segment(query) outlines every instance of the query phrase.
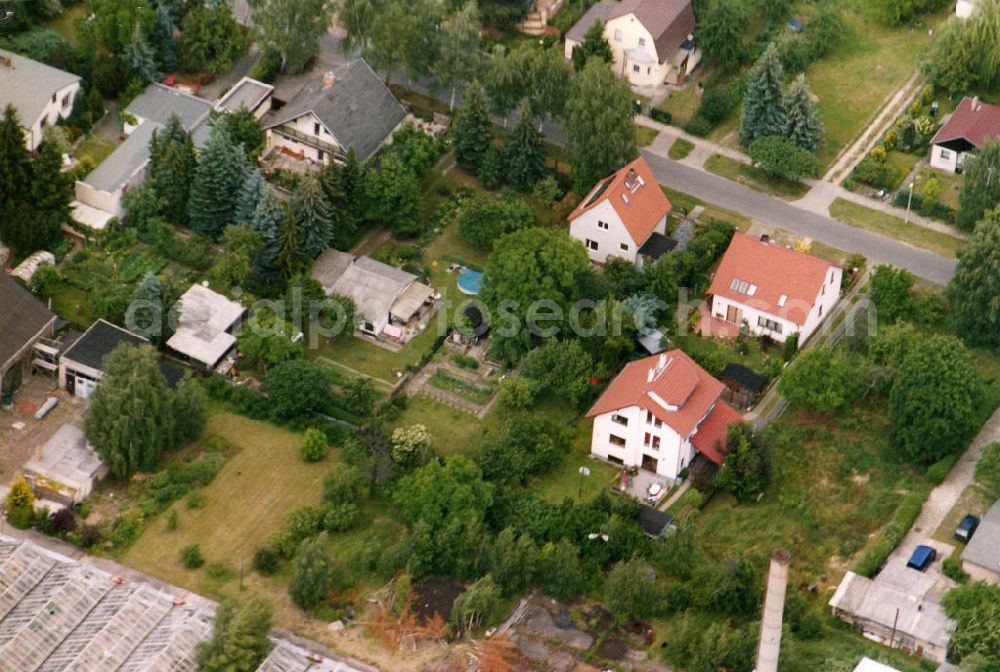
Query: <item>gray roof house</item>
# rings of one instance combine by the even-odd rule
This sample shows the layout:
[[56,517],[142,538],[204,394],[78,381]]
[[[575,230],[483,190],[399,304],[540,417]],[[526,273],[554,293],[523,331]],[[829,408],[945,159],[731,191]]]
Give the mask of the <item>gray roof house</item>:
[[376,336],[383,333],[398,338],[403,334],[392,322],[405,324],[422,311],[422,307],[433,302],[435,295],[434,289],[418,281],[415,275],[365,256],[355,259],[351,254],[328,248],[316,261],[312,270],[312,277],[320,283],[327,294],[347,297],[353,301],[357,312],[362,318],[361,331]]
[[52,335],[56,317],[50,310],[17,282],[5,273],[0,270],[0,397],[17,389],[24,375],[28,373],[33,346],[42,339]]
[[268,137],[268,151],[277,148],[287,153],[320,163],[342,159],[352,148],[360,160],[366,161],[372,157],[406,118],[407,112],[364,59],[357,59],[335,69],[306,84],[264,127]]
[[72,205],[74,219],[91,228],[102,230],[112,217],[121,217],[125,214],[121,200],[127,190],[145,179],[145,170],[149,160],[149,144],[154,133],[165,126],[172,116],[176,115],[186,130],[190,131],[196,148],[204,147],[210,129],[209,120],[214,106],[208,101],[176,90],[159,83],[152,83],[131,102],[124,112],[134,117],[134,123],[124,123],[124,130],[128,137],[98,166],[82,180],[77,181],[75,188],[75,200]]
[[996,501],[982,518],[978,527],[961,555],[963,569],[973,580],[982,581],[995,584],[1000,583],[1000,501]]
[[42,446],[37,450],[33,458],[23,465],[24,476],[39,498],[63,505],[79,504],[92,492],[93,486],[107,474],[108,470],[86,438],[82,429],[76,425],[65,424]]
[[21,121],[26,130],[26,144],[30,150],[36,149],[43,139],[44,129],[70,116],[76,94],[79,90],[81,77],[0,48],[0,111],[13,104]]

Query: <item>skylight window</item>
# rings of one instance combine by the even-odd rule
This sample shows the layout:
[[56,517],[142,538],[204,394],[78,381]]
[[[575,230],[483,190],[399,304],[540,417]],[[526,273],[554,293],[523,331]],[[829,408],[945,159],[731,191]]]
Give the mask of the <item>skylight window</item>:
[[783,294],[779,296],[778,305],[780,307],[784,307],[786,303],[788,298],[787,295]]
[[750,284],[747,294],[749,296],[754,296],[757,290],[757,285],[754,284]]
[[750,284],[746,281],[741,281],[740,286],[739,284],[738,292],[741,294],[746,294],[748,290]]
[[739,278],[733,278],[732,282],[730,287],[731,291],[737,291],[739,286],[740,282]]

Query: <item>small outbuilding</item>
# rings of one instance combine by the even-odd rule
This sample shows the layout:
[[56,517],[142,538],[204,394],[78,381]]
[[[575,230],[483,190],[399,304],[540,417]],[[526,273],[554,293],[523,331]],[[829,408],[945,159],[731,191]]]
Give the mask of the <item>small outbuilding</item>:
[[741,364],[735,363],[728,363],[718,378],[726,385],[727,389],[723,394],[723,398],[739,408],[747,408],[754,402],[762,391],[766,388],[769,381],[766,377]]
[[19,387],[23,377],[29,375],[33,349],[41,340],[53,335],[56,316],[42,303],[16,281],[0,270],[0,404]]
[[853,672],[900,672],[895,668],[873,660],[864,656],[855,668]]
[[947,121],[939,130],[931,141],[930,167],[952,173],[960,172],[965,161],[988,141],[1000,136],[1000,107],[984,103],[977,98],[964,98]]
[[59,364],[59,385],[69,393],[81,398],[89,398],[98,385],[104,373],[103,360],[121,344],[136,346],[148,344],[148,340],[142,337],[102,319],[96,322],[74,343],[62,354]]
[[179,325],[174,334],[167,342],[167,347],[188,360],[210,371],[215,370],[226,356],[234,349],[236,342],[235,334],[245,310],[240,303],[233,301],[203,285],[194,284],[180,298]]
[[38,498],[65,505],[79,504],[91,493],[95,484],[107,475],[109,470],[86,440],[83,430],[76,425],[66,424],[61,427],[52,438],[37,450],[32,460],[23,465],[24,476]]

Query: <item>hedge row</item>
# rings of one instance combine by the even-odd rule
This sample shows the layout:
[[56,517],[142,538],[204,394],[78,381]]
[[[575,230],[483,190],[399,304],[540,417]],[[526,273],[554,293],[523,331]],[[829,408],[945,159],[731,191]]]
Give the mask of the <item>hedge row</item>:
[[915,522],[920,513],[927,495],[926,491],[922,490],[908,495],[897,510],[892,520],[881,536],[857,564],[853,570],[856,574],[870,578],[874,577],[884,565],[889,556],[900,544]]

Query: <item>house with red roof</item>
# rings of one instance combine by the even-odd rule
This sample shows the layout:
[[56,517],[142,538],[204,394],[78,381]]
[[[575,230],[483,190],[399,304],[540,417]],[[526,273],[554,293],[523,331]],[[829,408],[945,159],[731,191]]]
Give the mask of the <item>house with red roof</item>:
[[1000,136],[1000,107],[983,103],[977,98],[964,98],[949,119],[939,130],[931,142],[932,147],[930,163],[931,167],[953,173],[959,172],[964,162],[971,153],[983,146],[987,141]]
[[767,235],[757,238],[738,232],[733,237],[721,261],[708,292],[708,300],[713,318],[732,324],[737,329],[745,326],[753,335],[769,337],[782,343],[793,333],[799,334],[799,344],[804,343],[836,305],[840,291],[843,270],[832,263],[772,242]]
[[587,417],[593,418],[592,453],[609,462],[627,467],[635,466],[668,479],[674,479],[700,455],[715,465],[722,465],[725,455],[725,441],[728,425],[744,421],[742,416],[721,398],[725,385],[710,375],[681,350],[674,350],[632,362],[627,365],[588,412]]
[[645,260],[654,260],[675,246],[676,242],[666,237],[666,220],[673,207],[657,183],[647,162],[641,156],[601,181],[594,187],[568,217],[570,235],[585,244],[591,261],[602,265],[610,258],[622,258],[641,267]]
[[616,73],[627,78],[634,86],[658,86],[664,83],[680,85],[701,61],[701,53],[694,38],[695,18],[691,0],[601,0],[590,8],[566,34],[565,45],[565,57],[570,60],[574,49],[583,42],[587,30],[599,20],[604,24],[604,35],[611,48]]

